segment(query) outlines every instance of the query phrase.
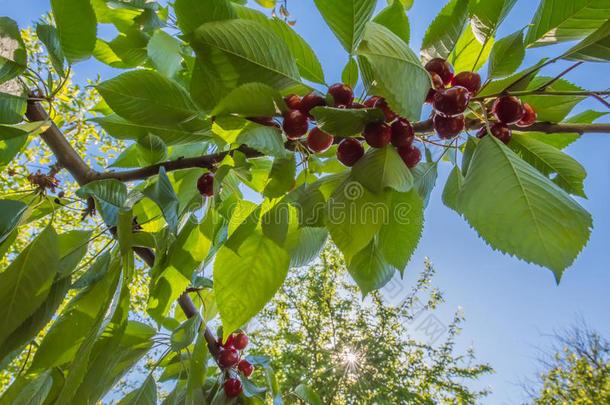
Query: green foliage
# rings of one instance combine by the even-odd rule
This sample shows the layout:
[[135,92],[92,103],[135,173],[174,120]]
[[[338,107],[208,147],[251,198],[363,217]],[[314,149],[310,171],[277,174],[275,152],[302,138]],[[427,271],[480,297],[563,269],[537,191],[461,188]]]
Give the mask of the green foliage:
[[97,24],[95,13],[89,2],[72,2],[68,0],[51,0],[52,11],[58,28],[58,36],[63,54],[70,63],[74,63],[86,59],[92,54],[96,40]]
[[434,58],[448,58],[454,49],[458,40],[464,31],[466,27],[468,19],[468,0],[452,0],[447,3],[428,28],[424,37],[420,54],[425,61]]
[[3,52],[0,56],[0,84],[17,76],[25,70],[27,62],[26,50],[17,25],[13,20],[7,17],[0,17],[0,38],[4,43],[11,44],[7,48],[7,53]]

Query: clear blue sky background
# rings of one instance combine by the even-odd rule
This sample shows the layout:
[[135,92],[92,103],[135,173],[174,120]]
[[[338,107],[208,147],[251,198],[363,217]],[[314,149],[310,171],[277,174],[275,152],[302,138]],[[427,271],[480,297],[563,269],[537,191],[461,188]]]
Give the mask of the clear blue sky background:
[[[402,282],[407,288],[421,269],[424,257],[430,257],[438,272],[434,283],[444,291],[447,303],[434,314],[446,324],[450,321],[454,310],[461,305],[468,318],[459,343],[462,349],[473,343],[478,359],[490,362],[497,372],[480,383],[493,386],[493,394],[484,402],[491,404],[515,404],[524,400],[520,383],[532,377],[539,368],[539,351],[549,346],[551,341],[548,335],[554,331],[571,325],[580,317],[604,335],[610,338],[610,291],[610,214],[608,209],[610,169],[610,134],[587,134],[566,151],[583,164],[589,174],[584,187],[589,199],[579,202],[593,214],[595,228],[588,244],[571,268],[567,270],[560,285],[556,285],[551,271],[493,251],[458,215],[444,206],[440,199],[443,186],[451,167],[448,163],[441,164],[437,185],[427,209],[424,235]],[[313,47],[322,63],[329,83],[338,82],[348,56],[323,21],[311,0],[288,0],[289,10],[297,21],[295,28]],[[411,25],[411,46],[417,53],[427,26],[447,0],[415,0],[415,5],[408,13]],[[0,15],[8,15],[25,28],[50,8],[46,0],[0,0]],[[588,89],[604,90],[610,86],[608,65],[588,64],[569,74],[569,80]],[[498,33],[497,38],[505,36],[529,24],[538,2],[530,0],[519,0]],[[100,74],[105,78],[113,76],[115,71],[93,60],[76,65],[77,81]],[[561,46],[529,50],[523,66],[533,65],[543,56],[554,56],[560,53]],[[595,100],[586,100],[576,107],[575,113],[591,108],[603,111],[603,106]],[[548,75],[564,70],[568,63],[559,63],[543,72]],[[385,0],[379,0],[378,9],[385,7]]]

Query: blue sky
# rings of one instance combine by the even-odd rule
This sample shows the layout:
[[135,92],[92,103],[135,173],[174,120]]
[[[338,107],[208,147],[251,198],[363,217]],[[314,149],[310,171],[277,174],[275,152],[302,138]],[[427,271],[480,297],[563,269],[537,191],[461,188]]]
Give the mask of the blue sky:
[[[473,344],[479,360],[490,362],[497,372],[481,380],[482,384],[493,386],[493,394],[484,402],[491,404],[514,404],[523,400],[521,384],[538,370],[539,351],[550,345],[549,333],[575,323],[579,317],[606,336],[610,336],[609,294],[610,278],[610,214],[606,204],[610,197],[610,162],[607,152],[610,148],[610,134],[587,134],[565,150],[584,165],[588,173],[585,190],[590,199],[578,201],[593,214],[594,228],[590,241],[576,261],[565,273],[560,285],[556,285],[551,271],[494,251],[454,212],[444,206],[441,201],[442,188],[451,168],[449,163],[441,164],[437,185],[427,209],[423,238],[401,282],[407,287],[422,268],[423,259],[428,256],[438,271],[434,283],[445,292],[446,304],[434,314],[444,323],[450,322],[454,310],[460,305],[466,313],[467,319],[460,341],[462,349]],[[347,58],[346,53],[324,23],[311,0],[288,0],[289,10],[297,21],[295,28],[313,47],[322,63],[329,83],[338,82]],[[428,24],[447,1],[443,0],[417,0],[408,14],[411,25],[411,47],[417,52]],[[0,0],[0,14],[9,16],[25,27],[49,9],[48,2],[41,0]],[[607,64],[585,64],[568,75],[569,80],[585,88],[603,90],[610,87]],[[536,1],[519,0],[497,34],[498,39],[528,25],[534,13]],[[113,76],[115,71],[93,60],[75,66],[79,81],[100,74],[106,78]],[[563,46],[540,48],[528,51],[523,67],[533,65],[542,57],[558,55]],[[603,106],[595,100],[586,100],[575,108],[574,113],[590,109],[603,110]],[[551,75],[564,69],[570,64],[563,62],[546,69],[542,74]],[[385,0],[379,0],[379,10],[385,5]]]

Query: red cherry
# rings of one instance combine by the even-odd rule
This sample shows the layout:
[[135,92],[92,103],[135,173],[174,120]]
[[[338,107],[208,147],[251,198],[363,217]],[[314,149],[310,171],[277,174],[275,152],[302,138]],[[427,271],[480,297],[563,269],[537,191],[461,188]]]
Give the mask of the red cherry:
[[339,145],[337,151],[337,157],[340,162],[346,166],[349,167],[353,166],[364,154],[364,148],[359,141],[353,138],[345,138]]
[[452,117],[445,117],[436,113],[433,120],[435,130],[440,138],[446,139],[450,139],[456,136],[463,131],[465,123],[464,115],[460,115]]
[[394,120],[398,115],[391,110],[387,103],[385,99],[381,98],[378,98],[374,105],[375,108],[378,108],[382,110],[384,114],[386,122],[390,122]]
[[285,102],[289,109],[293,109],[298,110],[301,108],[301,97],[295,94],[291,94],[285,97],[284,98]]
[[355,109],[362,109],[367,107],[363,104],[356,102],[354,102],[350,107],[350,108]]
[[230,334],[227,338],[226,342],[223,344],[222,340],[222,336],[219,336],[218,341],[220,346],[224,347],[225,348],[233,348],[234,334]]
[[238,363],[239,359],[239,355],[236,349],[230,348],[226,348],[221,351],[218,358],[218,362],[221,367],[225,368],[229,368],[233,366]]
[[376,102],[381,98],[377,96],[372,96],[366,100],[365,101],[363,105],[367,108],[374,108],[376,103]]
[[521,120],[525,114],[525,110],[521,101],[521,100],[513,96],[505,96],[496,99],[492,108],[492,112],[498,121],[507,125],[513,124]]
[[242,392],[243,391],[242,384],[240,380],[236,378],[228,378],[224,383],[224,390],[227,397],[233,398],[239,396]]
[[[493,123],[490,127],[491,132],[493,136],[494,136],[503,142],[503,143],[508,144],[512,136],[512,132],[508,126],[501,123]],[[478,138],[482,138],[488,134],[486,126],[484,126],[477,132],[476,137]]]
[[213,189],[214,177],[213,173],[206,173],[200,177],[197,182],[197,188],[201,195],[208,197],[213,197],[214,193]]
[[252,373],[254,369],[253,365],[248,362],[248,361],[244,359],[239,362],[238,366],[238,370],[243,373],[246,377],[249,377]]
[[274,117],[248,117],[245,119],[247,119],[258,124],[271,127],[275,127],[280,128],[280,125],[272,118]]
[[397,151],[407,167],[411,169],[419,163],[421,159],[421,152],[418,148],[411,144],[408,145],[397,147]]
[[391,126],[391,144],[397,147],[404,146],[408,145],[412,143],[414,138],[414,131],[412,126],[410,122],[403,118],[398,118]]
[[446,116],[454,116],[463,113],[466,109],[470,100],[470,93],[465,87],[457,86],[437,91],[434,96],[433,103],[435,109],[442,114]]
[[352,104],[354,97],[352,88],[345,84],[340,83],[332,85],[327,92],[333,97],[334,103],[334,107],[344,108],[348,108]]
[[294,140],[298,139],[306,133],[307,133],[309,127],[308,122],[308,117],[302,112],[298,110],[291,110],[284,114],[283,128],[288,138],[289,139]]
[[440,58],[435,58],[426,63],[425,68],[429,72],[434,72],[438,74],[442,79],[444,84],[447,85],[450,83],[454,75],[454,71],[453,67],[449,62],[444,59]]
[[320,153],[326,151],[332,145],[334,140],[333,136],[323,131],[317,127],[314,127],[309,133],[307,137],[307,142],[308,146],[312,151],[316,153]]
[[524,102],[523,107],[525,112],[523,116],[519,122],[518,121],[516,125],[520,127],[526,127],[530,126],[536,122],[537,117],[537,113],[533,107],[529,104]]
[[384,123],[371,123],[366,126],[363,134],[366,141],[371,147],[380,148],[387,146],[390,142],[392,135],[391,127]]
[[239,333],[234,337],[233,342],[235,349],[239,350],[243,350],[248,344],[248,337],[245,333],[241,332],[243,333]]
[[437,73],[433,72],[429,72],[430,75],[432,80],[433,84],[432,88],[429,91],[426,98],[425,103],[430,104],[432,104],[434,95],[437,91],[442,89],[445,87],[442,79]]
[[300,111],[307,115],[308,117],[312,118],[310,114],[310,110],[318,106],[326,106],[326,101],[324,98],[313,92],[312,92],[302,97]]
[[451,82],[452,86],[460,86],[465,88],[469,91],[471,96],[473,96],[477,94],[481,88],[481,84],[482,84],[480,75],[474,72],[464,71],[459,73],[453,78]]

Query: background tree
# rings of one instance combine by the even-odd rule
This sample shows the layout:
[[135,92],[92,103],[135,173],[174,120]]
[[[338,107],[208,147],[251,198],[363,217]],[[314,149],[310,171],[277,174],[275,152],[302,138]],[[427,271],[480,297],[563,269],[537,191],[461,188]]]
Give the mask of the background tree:
[[251,354],[270,355],[283,397],[295,399],[310,390],[316,393],[324,404],[351,404],[446,403],[463,404],[479,402],[489,391],[472,389],[468,384],[492,370],[488,364],[476,364],[472,348],[462,355],[455,353],[455,341],[464,320],[463,314],[458,311],[442,337],[443,341],[437,347],[413,337],[417,317],[441,304],[442,298],[439,291],[430,286],[434,271],[430,263],[425,263],[426,268],[398,306],[389,305],[378,292],[373,292],[363,302],[361,293],[348,277],[346,264],[336,249],[329,247],[323,251],[319,263],[293,271],[272,301],[257,318],[260,323],[252,334],[254,345]]

